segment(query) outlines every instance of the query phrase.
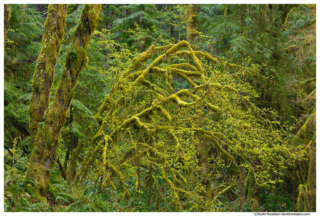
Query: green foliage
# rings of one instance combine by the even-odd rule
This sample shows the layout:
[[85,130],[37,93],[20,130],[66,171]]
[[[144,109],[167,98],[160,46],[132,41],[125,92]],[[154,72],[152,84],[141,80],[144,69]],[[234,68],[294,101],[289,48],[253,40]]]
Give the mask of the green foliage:
[[[203,33],[209,37],[215,36],[212,39],[214,44],[206,43],[206,48],[220,55],[229,56],[231,50],[234,57],[234,61],[240,64],[243,62],[243,55],[254,64],[259,65],[259,74],[253,76],[250,74],[246,75],[246,80],[254,85],[261,95],[255,103],[261,107],[273,108],[279,112],[286,120],[291,120],[289,116],[293,114],[293,105],[289,102],[294,97],[292,93],[295,90],[291,88],[283,88],[299,77],[302,72],[311,69],[307,61],[316,53],[311,51],[316,46],[309,46],[311,52],[305,52],[303,46],[304,42],[298,42],[299,39],[306,41],[305,35],[309,35],[307,40],[313,43],[314,31],[312,27],[307,30],[302,27],[313,20],[314,16],[310,13],[312,6],[301,6],[300,10],[294,9],[289,13],[288,20],[285,24],[279,25],[283,11],[282,6],[275,5],[274,9],[270,9],[272,5],[244,5],[244,34],[240,35],[241,29],[240,16],[241,14],[239,5],[229,5],[227,14],[222,13],[224,9],[223,5],[203,5],[199,14],[199,19],[203,24]],[[297,53],[304,53],[304,56],[297,56]],[[257,80],[256,76],[260,77]]]
[[22,180],[26,170],[28,158],[21,155],[21,151],[18,151],[16,157],[15,166],[11,170],[9,165],[5,165],[4,176],[4,185],[5,189],[4,198],[4,211],[9,212],[48,212],[53,211],[53,207],[46,203],[39,202],[35,203],[31,196],[35,196],[35,193],[30,185],[34,185],[35,183],[29,180]]
[[284,189],[276,190],[267,187],[263,187],[259,192],[259,200],[261,200],[260,205],[260,210],[270,212],[294,212],[295,210],[295,204],[290,197],[290,194],[286,191]]
[[[123,6],[118,9],[129,12],[131,15],[127,15],[123,18],[113,21],[112,30],[113,33],[111,38],[116,39],[120,42],[124,42],[128,43],[129,47],[136,48],[143,50],[147,47],[154,41],[155,37],[150,36],[150,31],[161,24],[157,19],[161,16],[161,12],[156,9],[155,5],[149,4],[131,4],[127,6]],[[142,31],[138,36],[135,33],[140,31],[140,29],[130,29],[136,25],[140,27]],[[136,44],[136,41],[145,41],[141,45],[140,43]]]
[[5,80],[4,87],[5,98],[4,96],[5,104],[4,108],[5,112],[5,140],[6,145],[12,146],[12,138],[19,136],[23,139],[29,134],[28,130],[29,116],[27,113],[28,105],[28,101],[25,100],[27,94],[31,92],[31,82],[37,56],[41,47],[42,23],[44,20],[39,13],[34,7],[27,5],[21,5],[15,4],[10,6],[10,18],[6,29],[5,50],[4,66],[5,70],[4,74]]
[[[244,33],[241,35],[241,5],[197,5],[197,35],[191,47],[185,40],[186,32],[185,5],[155,5],[133,4],[128,5],[103,5],[98,27],[91,37],[87,53],[89,61],[81,73],[68,110],[65,123],[62,127],[54,165],[52,169],[47,203],[40,202],[34,189],[38,186],[29,179],[23,180],[32,151],[30,142],[28,108],[31,97],[31,81],[41,44],[42,26],[44,21],[35,5],[10,5],[11,15],[6,31],[4,98],[5,123],[4,186],[4,211],[101,212],[139,212],[190,211],[194,212],[255,211],[305,211],[316,202],[309,186],[313,176],[312,169],[315,159],[313,155],[316,138],[316,104],[315,5],[244,5]],[[73,35],[84,5],[69,5],[64,37],[58,59],[50,97],[52,102],[62,76],[66,53],[74,53],[71,58],[76,59],[78,54],[72,48]],[[241,186],[239,169],[244,165],[246,184]],[[245,190],[244,205],[240,204],[242,186]]]

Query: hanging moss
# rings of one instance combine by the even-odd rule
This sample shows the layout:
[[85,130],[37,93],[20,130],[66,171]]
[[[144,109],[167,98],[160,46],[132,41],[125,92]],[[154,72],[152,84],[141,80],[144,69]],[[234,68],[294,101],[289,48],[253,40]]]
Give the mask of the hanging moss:
[[173,130],[170,130],[170,133],[172,137],[173,137],[176,144],[176,150],[177,152],[182,151],[183,153],[184,150],[181,145],[177,137],[174,133]]
[[83,160],[83,162],[81,166],[81,169],[77,172],[75,177],[74,178],[74,182],[77,183],[80,179],[83,180],[84,180],[87,174],[88,169],[94,162],[98,154],[103,148],[102,144],[104,140],[101,140],[96,146],[92,145],[90,147],[88,152],[86,156],[86,160]]
[[104,138],[105,142],[105,146],[104,147],[102,156],[103,160],[103,162],[101,171],[104,178],[106,178],[106,175],[105,170],[107,166],[108,162],[107,153],[108,148],[108,144],[110,145],[111,142],[112,144],[112,140],[110,136],[106,135]]
[[126,188],[124,184],[124,179],[120,171],[117,170],[114,166],[109,164],[108,166],[112,172],[113,172],[118,176],[120,183],[123,194],[122,198],[124,199],[127,198],[125,199],[130,199],[131,195],[130,197],[130,194]]
[[164,169],[161,169],[161,175],[170,189],[171,189],[174,195],[174,201],[177,208],[175,208],[175,211],[179,211],[177,210],[182,209],[180,202],[180,200],[178,194],[176,192],[176,188],[173,183],[169,180],[164,171]]
[[[96,116],[96,120],[100,119],[103,112],[108,111],[100,128],[91,141],[91,145],[78,173],[76,179],[85,178],[88,167],[96,162],[100,167],[99,175],[104,175],[103,190],[108,184],[115,189],[117,181],[111,182],[110,177],[118,178],[123,194],[123,198],[128,197],[127,190],[124,184],[124,174],[133,165],[137,167],[135,186],[136,193],[141,185],[142,166],[150,171],[146,180],[150,196],[153,192],[150,188],[154,185],[154,192],[157,193],[156,178],[150,169],[154,167],[160,168],[161,176],[169,188],[173,197],[176,211],[181,210],[180,198],[189,196],[194,188],[193,181],[198,178],[206,179],[204,196],[206,200],[211,200],[214,193],[236,194],[234,185],[227,185],[215,192],[211,187],[211,175],[212,169],[209,164],[209,154],[216,150],[219,158],[228,160],[241,172],[233,155],[222,147],[233,144],[224,133],[205,130],[198,122],[205,116],[204,112],[221,112],[219,107],[213,105],[221,98],[223,102],[229,102],[226,96],[230,92],[240,96],[236,89],[227,85],[221,85],[217,80],[209,79],[196,54],[188,42],[183,41],[179,43],[158,49],[152,46],[149,50],[133,61],[125,71],[125,75],[120,80],[122,86],[117,82],[106,97]],[[185,162],[183,171],[177,170],[178,158],[184,157],[190,150],[186,146],[192,146],[196,147],[194,154],[200,154],[199,163],[202,167],[203,176],[199,177],[194,176],[199,173],[194,166],[187,158],[183,158]],[[176,90],[171,87],[172,78],[181,77],[189,82],[191,89]],[[182,53],[186,54],[191,63],[165,65],[171,57],[175,57]],[[146,104],[136,104],[132,100],[142,95],[147,95],[151,100],[145,100]],[[165,79],[166,86],[157,85],[152,83],[154,76]],[[128,148],[120,150],[117,145],[121,141],[132,145]],[[166,51],[152,61],[148,61],[156,51]],[[253,196],[250,200],[252,209],[256,209],[258,202]],[[242,123],[238,126],[243,129],[250,129],[250,125]],[[185,135],[192,137],[185,142],[180,142]],[[241,159],[245,158],[246,152],[241,149],[240,154]],[[112,144],[106,139],[106,134],[113,140]],[[167,139],[163,144],[160,140],[164,137]],[[182,131],[182,134],[175,134],[175,131]],[[152,200],[149,196],[148,203]],[[132,131],[136,136],[131,135]],[[129,106],[124,108],[124,104]],[[228,118],[233,119],[232,115]],[[183,118],[185,113],[187,117]]]

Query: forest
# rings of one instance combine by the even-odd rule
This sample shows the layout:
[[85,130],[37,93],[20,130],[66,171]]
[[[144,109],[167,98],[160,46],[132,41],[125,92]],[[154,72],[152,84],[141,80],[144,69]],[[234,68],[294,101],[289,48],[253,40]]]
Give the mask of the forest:
[[70,4],[4,4],[4,212],[316,212],[316,5],[307,4]]

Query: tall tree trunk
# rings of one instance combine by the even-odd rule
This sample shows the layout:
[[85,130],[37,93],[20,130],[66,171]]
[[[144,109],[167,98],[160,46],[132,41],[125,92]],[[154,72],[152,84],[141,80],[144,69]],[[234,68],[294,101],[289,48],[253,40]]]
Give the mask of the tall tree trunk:
[[[48,110],[42,127],[39,127],[35,140],[35,146],[32,153],[25,178],[33,180],[37,183],[37,193],[45,202],[49,186],[49,182],[51,174],[51,170],[54,164],[56,151],[58,148],[58,139],[62,128],[65,122],[68,109],[70,105],[80,72],[86,65],[88,62],[87,53],[90,37],[97,26],[101,5],[86,5],[82,11],[79,23],[75,29],[73,41],[66,55],[66,60],[59,85],[52,106]],[[36,78],[34,82],[38,82]]]
[[[125,17],[126,19],[129,15],[129,10],[125,10]],[[128,6],[130,4],[124,4],[124,6]]]
[[49,104],[50,98],[50,92],[52,84],[54,77],[55,67],[58,56],[60,52],[61,43],[64,33],[64,29],[66,18],[68,5],[61,5],[55,4],[53,5],[49,5],[48,10],[48,15],[46,21],[44,25],[45,30],[42,39],[42,46],[37,62],[32,84],[32,93],[31,100],[29,108],[30,118],[29,126],[30,130],[30,135],[32,147],[34,146],[35,138],[39,127],[39,123],[43,120],[44,115],[47,110]]
[[194,39],[197,35],[197,17],[196,6],[191,4],[186,6],[186,12],[187,30],[187,40],[189,43],[193,43],[194,41]]
[[[241,4],[241,34],[243,37],[244,33],[244,6],[245,5]],[[244,67],[244,53],[243,51],[241,52],[242,56],[242,64]]]
[[[274,23],[273,23],[276,28],[276,32],[280,32],[286,22],[290,12],[293,11],[291,10],[300,6],[300,4],[281,4],[279,5],[278,6],[278,13],[281,15],[275,19]],[[275,43],[275,47],[273,51],[273,55],[276,60],[277,63],[280,58],[280,55],[278,49],[278,43],[280,40],[280,34],[274,34],[272,35],[276,38]],[[275,9],[274,8],[273,4],[271,7],[269,4],[269,7],[271,10]],[[271,21],[273,18],[273,16],[272,16],[271,17]],[[272,15],[272,11],[271,11],[271,16]]]
[[262,11],[261,15],[266,21],[267,17],[267,5],[262,5]]
[[245,202],[245,183],[246,179],[245,170],[245,162],[241,157],[240,177],[240,210],[242,210],[244,206]]
[[[74,177],[76,170],[75,171],[76,166],[76,162],[75,157],[77,157],[72,155],[77,154],[79,154],[74,151],[75,150],[77,146],[79,141],[78,136],[76,136],[72,131],[73,123],[73,119],[72,104],[70,107],[70,146],[69,144],[71,158],[70,163],[70,171],[67,172],[69,176],[68,179],[70,181],[72,181]],[[67,168],[65,165],[65,169],[67,170]]]
[[[245,5],[241,4],[241,35],[245,34],[244,33],[244,6]],[[243,53],[242,56],[243,58]]]
[[[68,166],[68,161],[70,157],[70,153],[71,149],[70,143],[67,148],[67,152],[65,158],[63,166],[63,168],[65,171],[66,173]],[[66,176],[67,176],[66,174],[63,178],[66,180],[67,180]]]
[[256,194],[255,196],[256,186],[256,181],[254,175],[254,171],[252,170],[250,170],[247,176],[245,184],[245,190],[247,190],[247,195],[246,202],[249,202],[250,207],[252,211],[257,211],[258,207],[258,202]]
[[76,163],[78,159],[78,157],[85,143],[85,140],[82,140],[72,152],[71,151],[70,167],[67,173],[67,182],[70,183],[73,181],[76,173]]
[[[70,129],[70,143],[68,144],[67,151],[63,167],[65,171],[65,173],[67,173],[68,167],[68,162],[70,154],[71,152],[72,154],[73,149],[74,135],[73,137],[72,127],[73,117],[72,110],[72,106],[71,104],[69,110],[70,115],[69,122],[70,126],[69,131]],[[66,181],[66,174],[65,177],[63,177]]]
[[10,10],[8,4],[4,4],[4,49],[6,44],[5,42],[6,32],[6,25],[8,24],[10,16]]
[[[245,202],[245,182],[246,178],[245,171],[245,161],[241,156],[240,178],[240,209],[242,210],[244,206]],[[244,33],[244,6],[245,5],[241,4],[241,35],[245,34]],[[244,68],[244,52],[242,52],[242,65]],[[243,150],[245,148],[245,144],[243,143],[242,142],[242,146]]]
[[312,212],[313,200],[314,195],[315,191],[316,177],[316,144],[314,140],[313,143],[311,150],[310,148],[310,152],[311,156],[309,165],[308,182],[309,189],[308,194],[308,212]]
[[171,28],[170,35],[173,39],[174,37],[174,41],[175,43],[174,30],[174,18],[172,18],[171,21]]
[[42,17],[45,18],[46,17],[47,7],[48,9],[48,4],[38,4],[36,5],[38,9],[41,13]]

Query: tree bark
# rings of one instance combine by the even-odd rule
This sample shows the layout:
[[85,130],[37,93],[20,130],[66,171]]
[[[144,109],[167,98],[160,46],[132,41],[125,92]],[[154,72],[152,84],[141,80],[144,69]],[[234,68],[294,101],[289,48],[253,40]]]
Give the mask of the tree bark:
[[[174,40],[175,40],[175,37],[174,37],[174,19],[173,18],[171,19],[171,31],[170,31],[170,35],[172,38],[174,38]],[[174,42],[175,42],[175,41]]]
[[8,24],[10,16],[10,10],[8,4],[4,4],[4,49],[6,44],[5,42],[6,30],[6,25]]
[[[79,141],[78,136],[76,136],[72,131],[73,123],[73,119],[72,104],[70,107],[70,143],[68,146],[68,150],[70,150],[68,153],[70,152],[71,157],[70,164],[70,171],[67,172],[69,176],[67,178],[69,182],[73,180],[76,170],[75,171],[76,165],[77,160],[74,158],[76,157],[74,154],[78,154],[78,152],[76,153],[75,150],[77,146]],[[67,168],[65,165],[65,169],[67,170]]]
[[[240,176],[240,210],[242,210],[244,206],[245,202],[245,182],[246,178],[245,171],[245,161],[242,157],[241,159]],[[244,6],[245,5],[241,4],[241,35],[245,34],[244,33]],[[241,52],[242,56],[242,65],[244,68],[244,53],[243,51]],[[244,150],[245,146],[244,143],[242,143],[242,147]]]
[[261,15],[266,21],[267,17],[267,5],[262,5],[262,11]]
[[197,17],[196,6],[191,4],[186,6],[186,12],[187,30],[187,40],[189,43],[193,43],[194,41],[194,39],[197,35]]
[[308,195],[308,212],[312,212],[313,200],[315,190],[316,178],[316,148],[315,141],[314,141],[311,149],[310,150],[311,157],[310,160],[308,178],[308,184],[309,188]]
[[101,5],[86,5],[82,11],[79,23],[75,29],[73,41],[66,55],[66,60],[59,85],[52,106],[48,110],[42,127],[40,127],[35,138],[35,146],[32,153],[25,178],[33,180],[37,183],[36,190],[41,199],[46,202],[47,193],[49,188],[49,182],[51,174],[51,170],[54,164],[56,151],[58,148],[58,139],[62,128],[65,122],[68,109],[70,105],[80,72],[86,65],[88,61],[88,57],[86,56],[91,34],[92,34],[97,26],[99,18],[99,12],[101,8]]
[[241,157],[241,164],[242,166],[240,168],[240,210],[242,210],[244,206],[245,202],[245,182],[246,178],[245,171],[245,162]]
[[257,211],[258,207],[258,205],[257,196],[255,195],[256,187],[256,183],[253,170],[250,170],[247,176],[245,184],[245,190],[247,191],[247,195],[246,202],[249,202],[250,207],[253,211]]
[[[245,5],[241,4],[241,33],[242,37],[244,33],[244,6]],[[244,53],[243,51],[241,52],[242,56],[242,64],[244,67]]]
[[41,13],[41,15],[44,19],[46,17],[46,13],[48,10],[47,11],[48,7],[48,4],[38,4],[36,5],[38,9]]
[[31,143],[33,148],[34,146],[35,139],[39,126],[39,124],[43,119],[45,112],[47,111],[50,100],[50,92],[52,84],[54,77],[55,67],[58,56],[60,52],[61,43],[64,33],[64,29],[66,18],[68,5],[61,5],[55,4],[57,5],[49,5],[48,10],[48,15],[46,21],[44,25],[45,30],[42,39],[42,46],[37,62],[32,84],[32,93],[31,100],[29,108],[30,118],[29,123]]

